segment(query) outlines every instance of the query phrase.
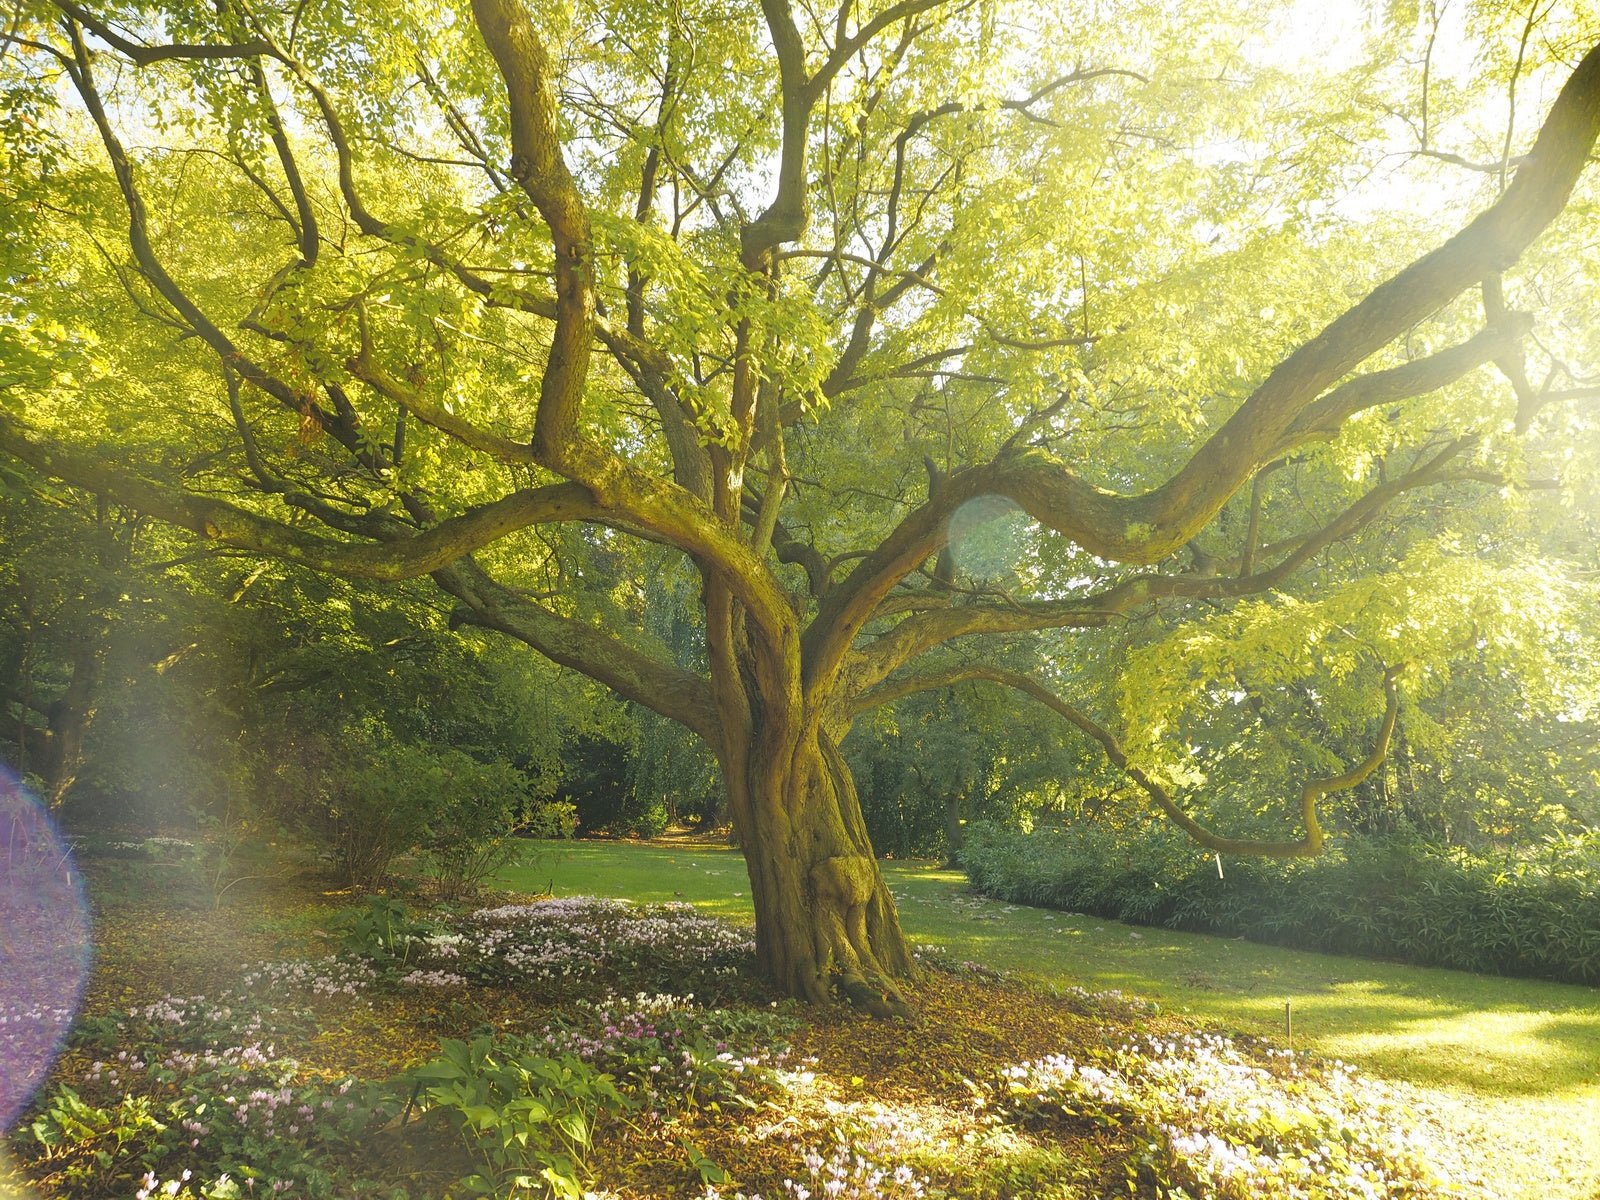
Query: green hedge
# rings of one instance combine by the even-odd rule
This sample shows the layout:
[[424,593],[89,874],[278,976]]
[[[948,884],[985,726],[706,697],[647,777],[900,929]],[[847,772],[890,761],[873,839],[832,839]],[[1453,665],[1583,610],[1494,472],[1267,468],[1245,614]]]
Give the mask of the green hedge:
[[1349,841],[1313,860],[1224,859],[1225,878],[1219,878],[1214,858],[1176,831],[1155,829],[1130,834],[1088,824],[1026,834],[983,824],[971,829],[961,859],[975,890],[1004,900],[1189,931],[1244,937],[1271,944],[1488,973],[1537,977],[1588,984],[1600,983],[1600,857],[1592,840],[1553,845],[1539,861],[1475,855],[1404,839]]

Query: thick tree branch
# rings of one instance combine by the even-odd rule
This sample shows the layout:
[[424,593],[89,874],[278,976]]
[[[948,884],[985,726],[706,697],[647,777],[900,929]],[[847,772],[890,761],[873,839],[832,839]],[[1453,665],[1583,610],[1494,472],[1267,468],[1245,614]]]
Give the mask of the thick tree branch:
[[268,44],[260,39],[237,43],[195,44],[148,44],[135,41],[119,33],[109,25],[81,6],[68,0],[56,0],[56,8],[140,66],[173,60],[209,60],[255,58],[268,51]]
[[[1115,547],[1096,537],[1096,531],[1113,525],[1129,499],[1106,492],[1077,478],[1055,458],[1038,449],[1021,448],[1002,453],[989,463],[951,475],[923,506],[911,513],[833,592],[806,635],[817,680],[824,680],[830,663],[836,668],[847,646],[896,585],[946,542],[950,516],[963,504],[989,494],[1010,498],[1047,527],[1071,536],[1092,553],[1116,560]],[[1319,404],[1308,406],[1306,423],[1286,433],[1280,445],[1285,449],[1332,436],[1339,422],[1361,409],[1439,388],[1502,352],[1521,325],[1508,319],[1455,347],[1403,366],[1357,378],[1328,393]],[[1151,577],[1151,586],[1168,586],[1158,581],[1171,577]]]
[[321,571],[353,578],[394,581],[426,575],[517,530],[535,525],[576,520],[601,520],[604,515],[581,486],[569,483],[521,490],[462,515],[446,519],[420,533],[402,537],[393,529],[388,540],[367,544],[342,542],[313,535],[222,500],[170,488],[122,467],[111,466],[105,455],[70,448],[42,437],[11,414],[0,409],[0,450],[32,465],[43,474],[104,495],[141,512],[202,535],[218,543],[289,561]]
[[1337,421],[1372,404],[1436,388],[1501,352],[1519,331],[1519,321],[1505,320],[1455,349],[1333,388],[1339,379],[1373,353],[1480,280],[1510,265],[1564,207],[1600,129],[1600,46],[1587,54],[1562,89],[1526,162],[1500,199],[1445,244],[1402,270],[1285,359],[1230,418],[1169,481],[1144,495],[1118,496],[1087,483],[1051,455],[1027,449],[953,476],[938,502],[915,511],[834,593],[808,635],[817,681],[826,679],[861,625],[891,588],[934,552],[949,513],[960,504],[987,492],[1009,497],[1047,527],[1072,538],[1091,553],[1120,562],[1155,562],[1189,542],[1260,467],[1310,438],[1329,436]]
[[528,12],[518,0],[473,0],[476,25],[505,82],[513,153],[510,174],[532,201],[549,228],[555,257],[556,299],[555,327],[541,384],[532,444],[541,463],[571,478],[582,479],[591,472],[597,449],[581,443],[578,423],[587,375],[590,344],[594,335],[594,257],[587,213],[562,155],[553,66]]
[[[841,37],[827,58],[808,82],[808,90],[818,98],[841,68],[884,30],[899,22],[949,3],[951,0],[900,0],[870,19],[853,34]],[[840,31],[853,4],[847,3],[840,8]]]
[[1333,436],[1340,421],[1370,405],[1432,390],[1506,351],[1509,340],[1521,335],[1526,318],[1506,316],[1489,329],[1453,349],[1334,387],[1342,375],[1470,286],[1509,266],[1564,207],[1600,130],[1600,49],[1599,45],[1587,54],[1557,97],[1528,161],[1499,200],[1455,236],[1381,285],[1279,364],[1228,421],[1164,484],[1139,496],[1116,495],[1085,482],[1057,458],[1037,449],[1013,451],[953,477],[939,499],[913,512],[833,593],[807,634],[812,687],[829,685],[850,643],[885,595],[936,549],[950,513],[962,503],[988,492],[1010,498],[1046,527],[1073,539],[1091,553],[1116,562],[1157,562],[1190,541],[1261,466],[1309,440]]
[[1202,600],[1232,599],[1264,593],[1280,586],[1322,551],[1357,534],[1404,494],[1441,483],[1483,481],[1504,485],[1502,477],[1450,467],[1478,439],[1467,437],[1450,442],[1414,469],[1372,488],[1325,525],[1274,549],[1284,556],[1271,567],[1235,576],[1138,574],[1094,593],[1068,600],[949,604],[911,615],[869,645],[853,651],[848,664],[849,687],[855,691],[871,687],[934,647],[963,636],[1026,632],[1046,629],[1098,627],[1161,599]]
[[1522,313],[1504,313],[1499,320],[1461,344],[1404,365],[1360,376],[1335,388],[1313,404],[1309,404],[1288,430],[1282,447],[1285,454],[1314,440],[1336,437],[1345,420],[1371,408],[1425,394],[1451,384],[1475,369],[1515,350],[1532,327],[1532,317]]
[[465,604],[472,623],[496,630],[525,643],[554,662],[575,669],[626,697],[682,724],[715,747],[720,729],[707,680],[642,652],[582,621],[557,615],[494,580],[471,559],[463,559],[432,573],[436,584]]
[[741,230],[741,257],[747,269],[758,270],[768,251],[785,242],[797,240],[804,232],[808,218],[806,198],[806,161],[810,118],[817,97],[806,86],[804,45],[787,0],[760,0],[779,69],[780,148],[774,196],[764,211]]
[[1376,351],[1486,277],[1509,268],[1565,207],[1600,131],[1600,45],[1584,56],[1558,95],[1528,157],[1498,200],[1447,242],[1386,281],[1281,362],[1230,419],[1171,480],[1129,505],[1124,522],[1137,527],[1141,536],[1128,539],[1127,553],[1150,562],[1189,540],[1256,468],[1275,456],[1284,436],[1318,396]]

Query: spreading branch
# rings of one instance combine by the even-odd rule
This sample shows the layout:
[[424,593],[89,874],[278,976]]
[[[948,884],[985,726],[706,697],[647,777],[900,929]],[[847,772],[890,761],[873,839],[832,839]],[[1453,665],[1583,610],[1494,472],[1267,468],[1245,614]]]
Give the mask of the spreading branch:
[[1432,390],[1506,351],[1506,340],[1525,333],[1525,319],[1505,319],[1464,344],[1425,359],[1335,386],[1365,360],[1478,282],[1509,267],[1564,208],[1600,131],[1600,45],[1583,57],[1554,102],[1528,159],[1499,198],[1455,236],[1390,278],[1280,362],[1231,417],[1164,483],[1142,495],[1113,494],[1081,478],[1059,459],[1039,448],[1012,448],[983,465],[955,474],[935,498],[911,513],[824,601],[805,635],[808,692],[830,691],[858,632],[887,595],[939,547],[954,508],[985,493],[1011,498],[1046,528],[1071,538],[1090,553],[1115,562],[1156,563],[1190,542],[1261,467],[1309,441],[1330,436],[1344,419],[1370,405]]
[[[605,517],[584,488],[570,483],[523,489],[416,533],[393,519],[380,526],[387,539],[368,543],[346,542],[319,536],[258,514],[231,502],[163,485],[127,467],[111,465],[112,457],[50,440],[0,408],[0,449],[51,477],[59,478],[223,545],[279,558],[316,570],[351,578],[393,582],[427,575],[514,532],[536,525]],[[373,527],[372,520],[352,516],[350,525]]]
[[1004,602],[951,604],[943,598],[928,601],[931,609],[906,617],[891,630],[852,654],[847,672],[850,689],[857,692],[875,685],[925,652],[958,638],[984,634],[994,635],[1064,628],[1097,628],[1159,600],[1225,600],[1266,593],[1277,588],[1324,550],[1359,533],[1406,493],[1446,483],[1481,482],[1503,487],[1507,481],[1500,475],[1455,466],[1461,456],[1478,443],[1475,437],[1463,437],[1449,442],[1411,470],[1375,485],[1323,526],[1266,549],[1282,557],[1270,566],[1236,575],[1139,573],[1079,597],[1051,602],[1008,599]]

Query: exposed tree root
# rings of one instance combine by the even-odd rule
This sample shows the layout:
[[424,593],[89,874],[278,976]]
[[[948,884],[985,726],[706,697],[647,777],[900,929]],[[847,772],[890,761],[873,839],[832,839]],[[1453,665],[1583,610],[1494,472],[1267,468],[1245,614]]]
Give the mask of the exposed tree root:
[[920,1023],[917,1013],[894,983],[881,976],[867,977],[855,972],[847,972],[836,975],[836,985],[853,1007],[877,1017],[898,1019],[913,1025]]

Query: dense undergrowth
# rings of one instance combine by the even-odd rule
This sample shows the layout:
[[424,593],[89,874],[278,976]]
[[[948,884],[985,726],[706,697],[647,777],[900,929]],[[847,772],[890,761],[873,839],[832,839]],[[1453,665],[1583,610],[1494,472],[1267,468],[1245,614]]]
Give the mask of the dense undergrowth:
[[1471,854],[1404,839],[1344,842],[1314,860],[1228,859],[1224,870],[1180,832],[1157,827],[1131,832],[1082,824],[1025,834],[988,825],[973,827],[961,860],[975,890],[996,898],[1155,926],[1232,936],[1303,949],[1392,959],[1418,965],[1591,984],[1600,983],[1600,853],[1580,839],[1553,846],[1542,860]]
[[[1344,1197],[1357,1185],[1380,1195],[1424,1198],[1464,1194],[1431,1162],[1427,1138],[1381,1089],[1340,1066],[1192,1031],[1134,997],[1077,991],[1053,998],[929,954],[920,1029],[863,1019],[843,1007],[806,1010],[774,1000],[755,983],[749,929],[704,917],[687,905],[641,905],[583,897],[504,903],[472,910],[417,907],[374,896],[329,921],[321,953],[239,965],[228,984],[198,993],[168,967],[169,995],[93,1011],[77,1024],[63,1063],[12,1134],[13,1150],[40,1195],[74,1200],[271,1197],[747,1197],[769,1200],[924,1197],[1261,1197]],[[148,943],[112,952],[160,957],[162,933],[151,930]],[[361,1029],[359,1053],[340,1049],[339,1028]]]

